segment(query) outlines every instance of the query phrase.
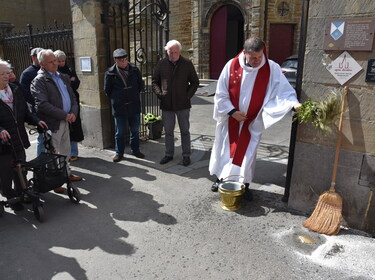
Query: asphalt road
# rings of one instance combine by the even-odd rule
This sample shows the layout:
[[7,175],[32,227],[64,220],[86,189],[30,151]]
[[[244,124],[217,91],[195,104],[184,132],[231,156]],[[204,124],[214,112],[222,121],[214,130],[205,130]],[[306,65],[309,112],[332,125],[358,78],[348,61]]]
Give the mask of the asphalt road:
[[[193,107],[191,112],[192,154],[192,164],[186,168],[178,163],[181,159],[180,138],[176,132],[176,152],[174,160],[165,165],[158,164],[164,153],[164,138],[141,142],[141,149],[146,155],[146,159],[138,159],[129,155],[120,163],[112,163],[113,150],[102,150],[80,146],[80,159],[71,165],[74,173],[84,177],[84,181],[75,183],[82,193],[82,199],[79,205],[71,203],[66,195],[60,195],[50,192],[43,195],[45,216],[45,223],[38,223],[28,205],[26,210],[16,214],[7,208],[5,213],[0,219],[0,279],[210,279],[375,279],[375,241],[364,233],[348,229],[342,230],[338,236],[331,237],[310,232],[301,226],[306,217],[289,209],[281,200],[285,180],[291,119],[290,115],[264,133],[259,149],[255,179],[251,185],[255,198],[253,202],[243,203],[241,209],[235,212],[225,211],[221,208],[219,195],[210,191],[213,178],[208,173],[209,156],[213,141],[215,124],[212,119],[213,97],[196,96],[193,100]],[[28,151],[28,159],[35,158],[35,136],[31,137],[33,144]],[[313,239],[314,245],[301,242],[300,236],[307,236]]]

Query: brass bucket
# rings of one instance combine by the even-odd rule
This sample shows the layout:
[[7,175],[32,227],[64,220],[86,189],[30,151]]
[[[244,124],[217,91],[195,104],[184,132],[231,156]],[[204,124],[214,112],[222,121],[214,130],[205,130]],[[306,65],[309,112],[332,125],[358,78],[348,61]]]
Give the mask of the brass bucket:
[[225,210],[231,211],[235,211],[239,209],[241,206],[241,202],[242,196],[245,191],[245,186],[243,183],[230,181],[224,181],[220,183],[219,184],[218,190],[220,195],[221,201],[221,207]]

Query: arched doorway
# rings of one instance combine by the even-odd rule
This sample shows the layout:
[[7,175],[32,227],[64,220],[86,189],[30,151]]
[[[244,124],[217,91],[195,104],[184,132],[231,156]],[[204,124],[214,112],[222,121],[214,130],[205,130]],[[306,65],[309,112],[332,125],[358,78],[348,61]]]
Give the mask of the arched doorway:
[[238,54],[243,49],[244,35],[244,18],[240,10],[235,5],[224,5],[217,9],[212,16],[210,27],[210,78],[214,79],[218,78],[226,62]]

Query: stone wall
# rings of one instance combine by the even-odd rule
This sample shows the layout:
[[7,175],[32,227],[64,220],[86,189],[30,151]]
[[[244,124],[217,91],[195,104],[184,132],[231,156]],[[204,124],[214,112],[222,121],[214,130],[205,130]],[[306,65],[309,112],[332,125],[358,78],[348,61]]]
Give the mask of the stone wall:
[[190,55],[192,47],[192,29],[195,23],[192,23],[192,19],[193,1],[189,0],[181,0],[179,1],[169,1],[170,6],[170,10],[169,21],[170,32],[169,36],[170,40],[174,39],[179,41],[183,48],[182,55],[188,58],[192,59],[191,55]]
[[65,0],[34,0],[22,1],[16,0],[14,1],[1,1],[1,17],[0,21],[14,24],[14,29],[11,31],[17,31],[26,29],[26,24],[32,24],[34,28],[40,28],[54,25],[54,20],[56,20],[59,25],[63,23],[66,24],[70,24],[72,19],[69,1]]
[[[87,146],[93,146],[101,148],[105,148],[112,145],[111,121],[110,105],[104,91],[104,73],[107,69],[106,52],[106,41],[104,35],[104,26],[101,22],[102,5],[100,0],[92,0],[90,1],[72,1],[71,7],[72,13],[74,44],[74,49],[77,74],[81,82],[79,90],[80,94],[81,110],[81,115],[85,139],[82,143]],[[91,72],[82,72],[80,66],[80,57],[90,57],[93,68]]]
[[[372,51],[347,51],[364,69],[346,83],[349,88],[347,101],[348,107],[344,117],[341,148],[336,183],[336,191],[342,195],[344,203],[343,208],[344,217],[349,226],[375,232],[375,199],[371,200],[375,184],[375,112],[373,108],[375,101],[374,83],[365,83],[365,74],[367,67],[367,61],[375,56],[374,45]],[[368,0],[358,1],[340,0],[327,2],[314,0],[310,2],[302,93],[302,101],[310,98],[317,101],[325,99],[332,90],[337,90],[342,92],[343,88],[328,71],[323,63],[328,63],[338,57],[343,51],[323,51],[323,45],[325,25],[326,20],[334,18],[341,19],[356,17],[375,17],[375,2]],[[299,125],[298,130],[294,166],[292,175],[291,194],[289,201],[289,207],[310,213],[314,208],[319,195],[330,187],[337,137],[337,129],[329,134],[321,134],[314,128],[308,125]]]

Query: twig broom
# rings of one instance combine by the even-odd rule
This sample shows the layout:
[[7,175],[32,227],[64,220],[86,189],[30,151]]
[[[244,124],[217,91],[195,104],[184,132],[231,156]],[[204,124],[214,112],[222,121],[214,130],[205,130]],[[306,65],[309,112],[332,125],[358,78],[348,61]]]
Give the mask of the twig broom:
[[340,118],[338,130],[338,136],[334,164],[332,177],[330,189],[321,194],[319,198],[315,209],[312,214],[303,224],[303,226],[311,230],[324,234],[330,235],[334,235],[338,233],[340,229],[340,225],[342,220],[342,199],[340,195],[335,192],[335,184],[339,154],[341,143],[342,129],[343,117],[345,109],[346,103],[346,99],[348,88],[344,86],[344,95],[342,99],[342,102]]

